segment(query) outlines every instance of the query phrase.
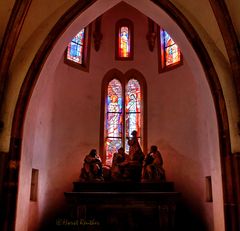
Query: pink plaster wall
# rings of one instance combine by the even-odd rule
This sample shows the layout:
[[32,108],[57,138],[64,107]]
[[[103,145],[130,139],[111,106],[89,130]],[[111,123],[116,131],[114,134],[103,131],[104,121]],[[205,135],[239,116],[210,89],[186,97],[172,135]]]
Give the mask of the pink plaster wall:
[[[213,219],[213,210],[222,209],[218,204],[222,202],[221,193],[219,195],[220,169],[216,117],[213,103],[207,83],[197,71],[194,71],[185,58],[184,65],[176,69],[162,74],[158,74],[157,55],[157,48],[152,53],[148,49],[146,38],[147,28],[147,17],[130,7],[121,4],[106,12],[102,20],[102,32],[104,36],[98,53],[91,47],[90,72],[83,72],[64,64],[63,59],[64,47],[49,57],[54,62],[58,62],[56,69],[51,67],[51,62],[47,62],[42,71],[30,102],[25,123],[24,131],[20,177],[20,183],[16,226],[18,231],[27,230],[31,231],[35,230],[49,218],[58,212],[64,204],[63,191],[72,191],[72,182],[78,179],[84,156],[93,148],[99,148],[101,82],[106,72],[113,68],[117,68],[124,73],[128,70],[133,68],[141,72],[146,79],[148,91],[148,147],[153,144],[157,144],[163,156],[167,179],[175,182],[176,189],[181,192],[184,200],[204,223],[209,231],[221,226],[221,222]],[[115,22],[124,16],[134,21],[134,61],[115,61],[114,57],[115,53],[114,46]],[[39,181],[38,202],[29,202],[31,170],[33,168],[39,169]],[[214,203],[205,203],[205,179],[207,175],[212,175],[213,182]],[[29,211],[27,215],[21,211]],[[184,56],[188,52],[183,50]]]
[[[19,185],[20,185],[18,199],[17,209],[16,230],[36,230],[41,222],[46,204],[45,202],[48,197],[46,189],[49,187],[48,182],[48,173],[49,163],[48,156],[51,151],[51,145],[50,143],[52,127],[50,126],[52,119],[52,108],[53,96],[51,80],[46,77],[38,82],[33,93],[32,99],[28,109],[28,112],[26,116],[23,136],[22,157],[21,161]],[[32,168],[38,169],[39,173],[38,198],[37,202],[30,201],[30,189]],[[43,76],[51,75],[49,69],[46,68],[43,72]]]

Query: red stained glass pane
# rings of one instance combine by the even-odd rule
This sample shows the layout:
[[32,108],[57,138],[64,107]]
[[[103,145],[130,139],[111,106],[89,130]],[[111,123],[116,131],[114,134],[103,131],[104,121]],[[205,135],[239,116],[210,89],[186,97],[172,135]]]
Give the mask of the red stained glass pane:
[[122,114],[118,113],[107,113],[107,121],[106,125],[107,131],[107,136],[110,137],[121,137],[122,135]]
[[106,153],[106,164],[111,165],[112,161],[113,154],[122,146],[122,129],[123,125],[122,112],[122,86],[119,80],[115,79],[113,79],[113,80],[109,82],[107,91],[106,108],[106,134],[107,138],[105,143]]
[[165,47],[168,47],[175,44],[175,43],[168,33],[165,31],[163,32],[164,36],[164,41]]
[[108,87],[107,104],[107,112],[121,112],[122,110],[122,88],[121,84],[117,79],[113,79],[109,84]]
[[181,53],[179,48],[172,38],[171,37],[166,31],[161,29],[160,31],[161,41],[161,61],[163,65],[161,66],[168,66],[174,64],[175,64],[181,61]]
[[126,26],[122,26],[121,28],[120,26],[119,35],[119,39],[118,37],[119,43],[119,56],[122,57],[129,57],[130,55],[130,38],[131,40],[130,35],[129,28]]
[[177,45],[175,44],[171,46],[166,48],[166,66],[176,63],[180,61],[180,51]]
[[126,114],[125,117],[126,137],[130,137],[132,131],[136,130],[138,134],[138,136],[141,136],[141,90],[139,82],[135,79],[130,79],[126,87],[125,106],[125,110]]
[[141,93],[140,86],[139,82],[135,79],[130,79],[128,82],[126,89],[126,108],[126,112],[140,112],[141,110]]
[[130,136],[132,132],[132,131],[136,130],[137,131],[139,136],[141,136],[140,131],[141,133],[141,113],[127,113],[126,116],[126,136],[129,137],[130,137]]

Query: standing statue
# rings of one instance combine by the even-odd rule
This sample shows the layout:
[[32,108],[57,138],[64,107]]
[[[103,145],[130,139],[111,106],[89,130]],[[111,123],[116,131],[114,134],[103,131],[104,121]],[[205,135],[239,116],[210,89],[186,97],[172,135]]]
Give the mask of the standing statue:
[[151,145],[150,153],[146,155],[143,164],[142,176],[143,180],[158,181],[165,181],[165,171],[163,168],[163,160],[161,155],[159,151],[158,150],[157,146],[153,145],[152,147]]
[[135,131],[132,131],[131,136],[132,134],[132,138],[130,139],[128,139],[129,151],[129,160],[131,161],[142,162],[144,158],[144,154],[143,153],[140,145],[138,141],[137,135],[137,131],[133,130]]
[[129,156],[127,160],[126,160],[122,163],[120,165],[123,170],[123,173],[122,177],[126,180],[136,181],[140,181],[141,177],[142,161],[143,163],[144,155],[138,141],[137,135],[137,131],[134,130],[131,134],[132,136],[132,138],[128,140],[129,150]]
[[85,156],[83,167],[81,170],[80,179],[82,181],[103,181],[103,175],[102,177],[103,172],[102,167],[102,162],[100,157],[97,153],[96,149],[92,149],[89,154]]

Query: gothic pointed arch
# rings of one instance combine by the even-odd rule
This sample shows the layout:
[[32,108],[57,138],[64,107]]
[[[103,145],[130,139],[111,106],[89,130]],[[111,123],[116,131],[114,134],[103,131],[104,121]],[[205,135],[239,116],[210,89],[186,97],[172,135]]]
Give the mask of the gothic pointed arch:
[[146,151],[147,143],[147,116],[146,112],[147,104],[147,91],[146,82],[142,74],[134,69],[130,70],[123,74],[118,69],[111,69],[104,77],[102,83],[101,112],[100,129],[101,127],[100,136],[100,146],[101,154],[104,164],[111,165],[113,154],[122,146],[128,154],[128,147],[127,140],[130,136],[132,131],[136,130],[138,134],[138,138],[144,151]]
[[[18,190],[17,188],[18,184],[19,169],[21,156],[21,147],[23,126],[28,104],[42,68],[50,53],[57,41],[59,37],[70,25],[73,20],[88,9],[88,8],[97,1],[78,1],[60,18],[46,37],[31,63],[21,88],[15,109],[12,125],[9,156],[8,163],[17,163],[16,168],[8,168],[6,176],[4,180],[5,185],[4,192],[4,206],[6,222],[6,230],[13,230],[16,213],[16,206]],[[162,1],[152,0],[151,4],[153,3],[157,6],[165,11],[178,25],[185,34],[193,48],[194,48],[203,67],[211,90],[215,106],[218,121],[221,164],[223,172],[222,176],[224,195],[225,217],[229,218],[228,223],[227,230],[234,230],[232,225],[236,222],[236,212],[235,210],[236,202],[232,194],[233,190],[232,179],[232,164],[230,155],[231,151],[229,132],[229,125],[227,115],[226,105],[221,86],[219,81],[218,76],[210,57],[197,32],[188,20],[170,1]]]

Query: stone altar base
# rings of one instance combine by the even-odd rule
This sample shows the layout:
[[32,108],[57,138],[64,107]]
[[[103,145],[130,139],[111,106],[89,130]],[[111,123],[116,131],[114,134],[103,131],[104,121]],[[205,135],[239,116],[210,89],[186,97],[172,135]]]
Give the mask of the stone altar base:
[[66,230],[112,230],[116,231],[125,230],[129,231],[136,230],[159,230],[163,231],[174,230],[175,224],[175,211],[180,194],[174,191],[174,186],[172,182],[152,183],[116,182],[87,183],[73,182],[73,192],[65,192],[65,197],[70,207],[70,212],[69,217],[58,222],[66,223],[58,226],[63,229],[68,226]]

